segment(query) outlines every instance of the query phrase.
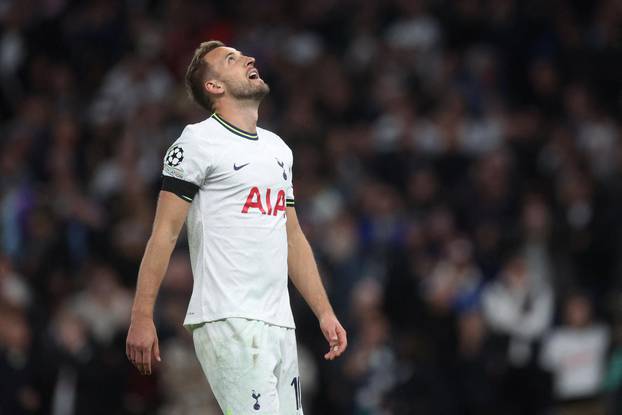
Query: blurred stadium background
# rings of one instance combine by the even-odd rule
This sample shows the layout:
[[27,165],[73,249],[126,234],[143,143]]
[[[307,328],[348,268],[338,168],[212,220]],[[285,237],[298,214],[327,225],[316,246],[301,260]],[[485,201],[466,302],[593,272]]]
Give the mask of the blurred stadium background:
[[181,242],[171,262],[156,311],[163,359],[154,376],[141,378],[125,359],[124,344],[137,269],[151,227],[164,152],[186,124],[206,117],[186,98],[182,78],[194,48],[203,40],[218,38],[252,56],[273,91],[262,106],[260,124],[281,134],[293,149],[298,213],[318,259],[330,296],[350,335],[350,349],[341,360],[329,363],[320,359],[327,348],[313,316],[297,295],[292,300],[297,323],[306,414],[404,415],[622,414],[622,154],[620,117],[622,109],[622,7],[620,1],[454,0],[277,0],[216,2],[181,0],[1,0],[0,5],[0,414],[219,414],[195,358],[192,343],[181,325],[192,284],[185,240]]

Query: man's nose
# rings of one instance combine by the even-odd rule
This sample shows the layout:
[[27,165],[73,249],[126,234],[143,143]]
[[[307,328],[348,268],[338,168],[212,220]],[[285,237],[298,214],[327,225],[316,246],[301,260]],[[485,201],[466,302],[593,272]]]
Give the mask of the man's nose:
[[254,66],[255,60],[255,58],[251,57],[247,57],[248,60],[247,61],[246,66]]

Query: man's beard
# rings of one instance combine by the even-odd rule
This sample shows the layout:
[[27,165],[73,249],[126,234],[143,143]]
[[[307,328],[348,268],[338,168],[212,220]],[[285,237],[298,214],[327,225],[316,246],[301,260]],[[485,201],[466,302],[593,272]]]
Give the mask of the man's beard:
[[243,84],[233,83],[229,83],[228,88],[231,96],[239,100],[250,100],[260,102],[270,91],[269,86],[265,82],[261,82],[256,84],[250,83]]

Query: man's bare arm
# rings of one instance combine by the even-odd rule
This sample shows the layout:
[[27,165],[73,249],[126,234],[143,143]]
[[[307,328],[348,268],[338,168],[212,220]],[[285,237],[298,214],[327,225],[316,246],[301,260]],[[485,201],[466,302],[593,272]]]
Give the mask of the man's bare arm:
[[160,191],[152,232],[146,247],[139,271],[136,292],[132,309],[131,322],[126,343],[126,352],[129,359],[140,372],[147,375],[151,374],[151,356],[160,361],[159,345],[153,317],[153,311],[158,293],[179,234],[187,215],[190,204],[174,194],[166,191]]
[[290,278],[297,289],[301,294],[319,320],[321,330],[329,343],[330,349],[325,355],[325,359],[332,360],[341,355],[347,347],[347,333],[337,319],[329,301],[318,271],[317,265],[310,246],[300,227],[294,207],[287,207],[286,213],[287,217],[288,259],[288,266]]

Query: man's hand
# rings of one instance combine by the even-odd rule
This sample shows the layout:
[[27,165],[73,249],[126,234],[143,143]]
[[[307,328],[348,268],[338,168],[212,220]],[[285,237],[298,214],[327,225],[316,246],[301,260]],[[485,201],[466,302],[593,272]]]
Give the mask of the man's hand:
[[332,312],[319,319],[321,329],[330,346],[329,352],[324,355],[326,360],[333,360],[341,355],[347,347],[347,335],[345,330],[339,322],[335,315]]
[[139,317],[132,319],[128,333],[126,344],[126,354],[128,358],[141,374],[148,375],[152,374],[151,363],[152,357],[159,362],[161,361],[157,334],[153,319],[146,317]]

